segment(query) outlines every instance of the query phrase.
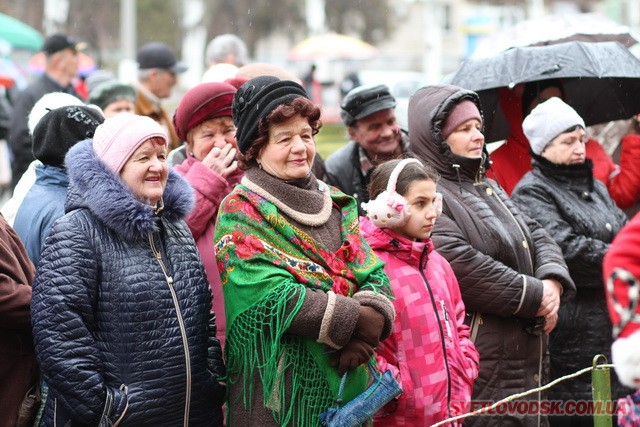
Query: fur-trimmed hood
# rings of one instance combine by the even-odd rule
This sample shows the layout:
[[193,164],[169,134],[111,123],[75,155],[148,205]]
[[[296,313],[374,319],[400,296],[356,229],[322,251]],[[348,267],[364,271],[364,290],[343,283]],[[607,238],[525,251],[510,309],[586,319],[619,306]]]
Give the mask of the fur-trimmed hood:
[[65,213],[75,209],[86,208],[109,228],[127,240],[135,240],[147,237],[148,233],[159,230],[156,221],[158,216],[170,221],[181,220],[190,212],[194,205],[193,189],[181,176],[170,168],[167,183],[163,196],[164,208],[157,217],[152,207],[138,201],[129,189],[97,156],[92,145],[92,140],[88,139],[77,144],[70,150],[65,159],[70,182],[69,191],[65,205]]

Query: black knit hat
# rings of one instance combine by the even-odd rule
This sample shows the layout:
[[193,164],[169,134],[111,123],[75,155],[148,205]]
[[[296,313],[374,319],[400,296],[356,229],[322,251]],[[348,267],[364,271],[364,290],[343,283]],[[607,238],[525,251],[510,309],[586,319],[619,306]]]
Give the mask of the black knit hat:
[[354,125],[356,121],[382,110],[391,109],[395,108],[397,103],[395,99],[386,85],[366,85],[359,86],[351,90],[344,98],[341,104],[341,117],[345,125],[350,127]]
[[96,128],[104,121],[104,117],[97,109],[84,106],[65,106],[50,111],[42,117],[36,126],[33,133],[33,155],[44,164],[61,167],[63,166],[65,156],[70,148],[78,142],[92,137]]
[[237,129],[236,134],[236,140],[240,150],[244,155],[258,135],[258,126],[261,119],[266,116],[277,107],[299,97],[309,98],[302,85],[289,80],[281,80],[273,76],[258,76],[244,83],[235,94],[232,105],[233,119]]

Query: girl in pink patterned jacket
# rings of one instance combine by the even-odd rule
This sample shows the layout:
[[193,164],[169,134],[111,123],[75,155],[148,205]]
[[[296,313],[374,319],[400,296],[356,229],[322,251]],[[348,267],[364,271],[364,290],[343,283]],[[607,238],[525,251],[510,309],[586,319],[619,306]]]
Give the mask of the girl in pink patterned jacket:
[[388,161],[376,168],[372,175],[369,189],[371,201],[362,205],[368,216],[361,221],[361,231],[375,252],[385,263],[385,271],[389,277],[395,298],[394,305],[396,313],[392,335],[375,350],[380,371],[391,369],[399,380],[405,393],[382,409],[375,417],[375,426],[428,426],[450,417],[466,413],[469,406],[473,382],[478,372],[478,352],[469,337],[469,328],[464,324],[465,310],[456,278],[448,262],[434,250],[430,235],[441,204],[436,192],[437,172],[414,159]]

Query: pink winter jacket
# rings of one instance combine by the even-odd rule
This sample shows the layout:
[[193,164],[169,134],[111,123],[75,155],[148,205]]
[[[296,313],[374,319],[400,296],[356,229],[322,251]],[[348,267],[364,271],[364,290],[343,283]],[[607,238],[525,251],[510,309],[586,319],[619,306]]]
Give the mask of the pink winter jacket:
[[396,314],[392,335],[380,344],[376,351],[377,362],[381,371],[391,369],[400,382],[404,392],[397,402],[391,402],[378,413],[374,420],[375,426],[428,426],[450,417],[468,412],[473,382],[478,373],[479,363],[478,352],[469,338],[469,327],[464,324],[465,310],[456,278],[448,262],[434,250],[431,240],[423,242],[413,242],[386,229],[378,229],[366,218],[361,218],[361,232],[374,251],[385,263],[385,271],[389,277],[395,299],[393,302]]
[[213,171],[188,153],[187,159],[179,165],[174,166],[174,170],[184,177],[189,184],[194,188],[195,200],[195,207],[185,220],[196,242],[207,276],[213,295],[212,307],[216,315],[217,337],[224,348],[226,333],[226,323],[223,294],[215,256],[213,243],[215,223],[218,209],[223,198],[230,193],[236,184],[240,182],[244,173],[238,170],[226,179]]

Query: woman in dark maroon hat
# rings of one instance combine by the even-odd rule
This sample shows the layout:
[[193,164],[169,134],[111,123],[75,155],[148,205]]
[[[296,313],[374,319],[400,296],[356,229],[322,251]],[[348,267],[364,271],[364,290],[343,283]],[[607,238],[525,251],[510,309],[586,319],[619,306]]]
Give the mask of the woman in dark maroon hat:
[[197,244],[213,294],[213,308],[217,318],[217,336],[224,347],[226,326],[223,296],[213,246],[214,226],[218,208],[222,200],[242,178],[243,172],[238,169],[236,160],[237,146],[235,137],[236,129],[232,117],[231,107],[236,88],[230,84],[222,82],[200,84],[188,91],[182,98],[176,110],[173,120],[176,131],[181,140],[185,142],[187,159],[173,168],[191,184],[195,191],[196,203],[194,208],[187,218],[187,223]]

